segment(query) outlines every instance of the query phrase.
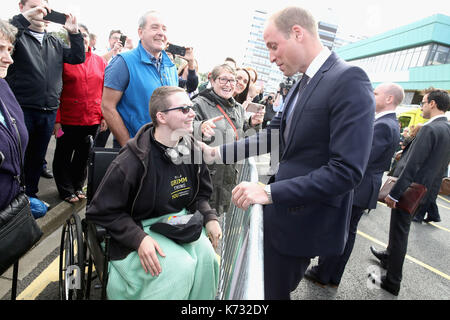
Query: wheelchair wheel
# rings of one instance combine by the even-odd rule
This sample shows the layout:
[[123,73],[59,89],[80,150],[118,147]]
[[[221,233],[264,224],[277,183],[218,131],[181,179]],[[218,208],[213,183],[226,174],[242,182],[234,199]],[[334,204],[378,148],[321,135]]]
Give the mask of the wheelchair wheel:
[[80,217],[75,213],[67,220],[63,227],[60,246],[59,282],[60,300],[79,300],[83,299],[84,288],[85,278],[84,280],[85,270],[85,249],[81,224]]

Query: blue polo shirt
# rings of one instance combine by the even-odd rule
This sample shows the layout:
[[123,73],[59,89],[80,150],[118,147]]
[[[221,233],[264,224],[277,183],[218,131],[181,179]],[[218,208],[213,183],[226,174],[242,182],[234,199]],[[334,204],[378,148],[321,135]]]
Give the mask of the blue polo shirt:
[[151,122],[149,111],[149,102],[152,94],[155,89],[161,86],[178,86],[178,77],[176,67],[164,51],[162,51],[161,58],[158,60],[145,50],[139,41],[139,45],[133,50],[117,55],[106,68],[104,85],[109,88],[123,92],[122,97],[117,106],[117,109],[130,135],[130,138],[134,137],[141,127],[147,123]]

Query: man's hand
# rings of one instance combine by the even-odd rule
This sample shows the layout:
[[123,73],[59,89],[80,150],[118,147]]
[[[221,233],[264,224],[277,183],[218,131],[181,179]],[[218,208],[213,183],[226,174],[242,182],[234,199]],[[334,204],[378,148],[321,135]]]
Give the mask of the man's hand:
[[59,130],[63,129],[62,128],[62,127],[61,123],[56,123],[54,124],[53,135],[56,137],[54,138],[58,138],[58,134]]
[[387,195],[385,199],[384,199],[386,204],[388,207],[394,209],[392,208],[396,208],[396,202],[393,200],[388,196]]
[[140,258],[141,265],[146,273],[150,272],[152,276],[158,276],[162,271],[156,252],[158,252],[161,257],[165,257],[164,253],[157,242],[147,234],[142,241],[138,249],[138,254]]
[[211,137],[215,135],[215,131],[212,129],[216,128],[215,122],[222,120],[225,117],[223,116],[219,116],[214,118],[213,118],[206,121],[202,123],[201,128],[202,134],[206,139],[210,139]]
[[79,33],[78,25],[76,17],[71,14],[66,15],[66,17],[67,17],[65,25],[63,27],[71,34],[75,34]]
[[262,123],[264,119],[265,112],[265,108],[264,108],[251,116],[251,123],[250,123],[252,127],[254,127]]
[[205,225],[208,237],[213,245],[214,249],[217,249],[218,245],[218,241],[222,238],[222,231],[220,226],[217,220],[211,220]]
[[186,50],[185,56],[181,57],[181,58],[185,59],[188,63],[188,69],[193,70],[194,70],[195,67],[194,62],[194,55],[193,48],[191,47],[187,47]]
[[47,13],[52,11],[51,10],[50,8],[44,1],[41,6],[37,6],[31,9],[21,13],[30,23],[32,19],[33,20],[41,22],[47,22],[43,18]]
[[206,164],[212,164],[218,162],[219,158],[220,160],[219,150],[218,152],[219,147],[214,147],[214,148],[207,145],[203,142],[197,141],[202,150],[203,156],[203,160],[204,160]]
[[250,205],[257,204],[265,205],[270,203],[268,196],[264,189],[263,185],[256,183],[242,182],[232,190],[232,200],[235,205],[239,208],[246,210],[248,209]]

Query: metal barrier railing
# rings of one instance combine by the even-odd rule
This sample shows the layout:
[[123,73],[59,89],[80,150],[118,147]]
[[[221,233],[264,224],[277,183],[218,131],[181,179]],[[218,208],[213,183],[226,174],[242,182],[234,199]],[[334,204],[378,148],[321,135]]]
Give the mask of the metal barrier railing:
[[[223,237],[221,253],[221,262],[217,300],[264,300],[264,294],[263,245],[263,213],[261,205],[253,205],[247,211],[237,208],[232,202],[229,211],[225,214],[222,225],[223,233]],[[258,182],[258,174],[255,162],[252,158],[245,160],[239,176],[238,182],[245,181]]]

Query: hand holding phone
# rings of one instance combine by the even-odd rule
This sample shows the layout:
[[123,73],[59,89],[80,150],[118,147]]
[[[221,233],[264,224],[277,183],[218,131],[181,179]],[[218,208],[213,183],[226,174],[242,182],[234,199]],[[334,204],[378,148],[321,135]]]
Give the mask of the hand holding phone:
[[250,102],[247,107],[246,110],[247,112],[251,112],[256,113],[265,109],[265,105],[255,103],[251,102]]
[[122,34],[120,37],[120,42],[121,42],[123,47],[125,47],[126,42],[127,38],[128,37]]
[[61,13],[53,10],[49,13],[46,14],[43,19],[49,21],[60,24],[65,25],[67,18],[67,16],[63,13]]
[[185,56],[186,52],[186,48],[181,46],[170,44],[169,43],[168,49],[167,47],[166,51],[171,53],[175,55],[184,56]]

